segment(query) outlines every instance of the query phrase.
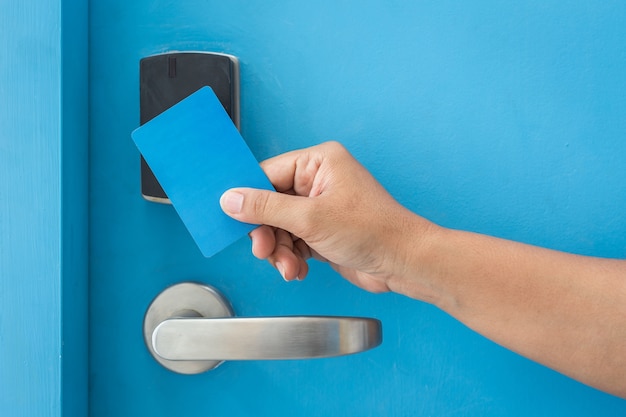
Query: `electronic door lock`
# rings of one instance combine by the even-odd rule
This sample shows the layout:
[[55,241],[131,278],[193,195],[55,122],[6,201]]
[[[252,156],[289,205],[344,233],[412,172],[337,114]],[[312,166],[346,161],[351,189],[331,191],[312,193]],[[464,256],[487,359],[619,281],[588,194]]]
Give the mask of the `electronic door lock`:
[[[172,52],[146,57],[140,60],[140,124],[142,125],[179,102],[202,87],[210,85],[238,130],[240,125],[239,94],[239,66],[237,58],[231,55],[207,52]],[[168,197],[142,156],[141,161],[141,194],[146,200],[162,203],[169,203]]]

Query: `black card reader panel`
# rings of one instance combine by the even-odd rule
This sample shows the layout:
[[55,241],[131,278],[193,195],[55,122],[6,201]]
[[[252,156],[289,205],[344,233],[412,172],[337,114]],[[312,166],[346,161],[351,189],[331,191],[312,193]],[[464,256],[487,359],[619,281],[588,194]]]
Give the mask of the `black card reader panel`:
[[[239,68],[237,59],[233,56],[224,54],[201,52],[177,52],[150,56],[140,60],[140,121],[142,125],[204,86],[210,86],[214,91],[235,125],[239,128]],[[141,161],[141,193],[146,200],[163,203],[170,201],[142,156]]]

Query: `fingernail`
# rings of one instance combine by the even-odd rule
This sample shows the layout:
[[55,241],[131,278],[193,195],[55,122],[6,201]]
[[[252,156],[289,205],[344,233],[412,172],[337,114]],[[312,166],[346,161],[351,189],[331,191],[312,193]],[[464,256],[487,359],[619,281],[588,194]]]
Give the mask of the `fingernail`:
[[281,262],[276,262],[275,266],[281,275],[284,280],[287,281],[287,280],[285,277],[285,271],[284,267]]
[[223,209],[227,212],[234,214],[241,213],[243,205],[244,195],[240,193],[232,191],[228,191],[222,195],[221,200],[221,205]]

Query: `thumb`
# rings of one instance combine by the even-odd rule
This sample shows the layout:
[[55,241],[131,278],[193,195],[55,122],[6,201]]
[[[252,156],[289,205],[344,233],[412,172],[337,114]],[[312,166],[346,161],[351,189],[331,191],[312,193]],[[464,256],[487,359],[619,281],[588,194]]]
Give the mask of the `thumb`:
[[308,206],[306,197],[294,196],[267,190],[248,188],[235,188],[226,191],[220,198],[220,204],[223,211],[231,217],[245,223],[271,225],[288,231],[297,235],[302,227],[302,219],[307,217],[302,215]]

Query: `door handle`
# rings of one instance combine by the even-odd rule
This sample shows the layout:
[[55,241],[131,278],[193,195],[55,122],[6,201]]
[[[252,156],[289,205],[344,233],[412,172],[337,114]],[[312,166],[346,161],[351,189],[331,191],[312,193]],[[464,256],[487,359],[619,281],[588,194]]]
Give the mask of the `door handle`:
[[361,352],[377,346],[382,342],[382,325],[378,319],[354,317],[312,316],[260,317],[235,317],[229,302],[219,291],[209,285],[187,282],[169,287],[156,297],[148,309],[144,321],[144,336],[146,344],[153,357],[165,367],[175,372],[186,374],[200,373],[214,368],[226,360],[259,360],[320,358],[345,355]]

